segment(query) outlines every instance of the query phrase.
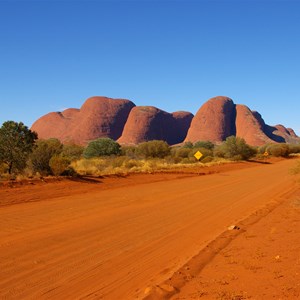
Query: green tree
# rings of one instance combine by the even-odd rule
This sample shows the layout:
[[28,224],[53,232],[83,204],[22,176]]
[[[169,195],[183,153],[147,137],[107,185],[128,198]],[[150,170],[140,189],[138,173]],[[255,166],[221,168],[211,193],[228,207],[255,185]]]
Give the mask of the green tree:
[[53,156],[58,155],[62,152],[63,148],[63,145],[58,139],[54,138],[50,138],[52,139],[44,140],[38,140],[35,148],[30,156],[30,160],[33,171],[38,172],[44,175],[47,175],[53,173],[49,164],[50,160]]
[[28,158],[33,149],[35,142],[37,138],[37,133],[32,131],[26,126],[21,122],[18,123],[13,121],[5,121],[0,129],[0,162],[7,164],[9,175],[16,171],[20,171],[24,169]]
[[118,143],[113,140],[109,138],[98,138],[98,139],[91,141],[86,148],[83,153],[84,158],[89,158],[102,156],[119,155],[121,152],[121,147]]
[[239,160],[246,160],[255,155],[256,151],[256,150],[247,144],[244,139],[238,137],[232,136],[230,136],[219,146],[215,149],[215,155],[218,156],[230,159]]

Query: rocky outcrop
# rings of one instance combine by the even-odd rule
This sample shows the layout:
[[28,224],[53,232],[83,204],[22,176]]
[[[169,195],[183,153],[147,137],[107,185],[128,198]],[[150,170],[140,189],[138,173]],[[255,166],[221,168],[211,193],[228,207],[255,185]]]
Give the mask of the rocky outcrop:
[[295,144],[293,143],[299,143],[300,141],[299,137],[296,135],[293,129],[284,127],[285,126],[278,124],[280,125],[270,126],[266,125],[266,131],[271,138],[276,142],[280,142],[279,143],[283,142]]
[[190,129],[191,122],[194,116],[192,113],[184,111],[180,111],[172,113],[172,116],[174,120],[174,127],[172,137],[174,145],[175,144],[183,142],[187,134],[189,127]]
[[214,142],[220,142],[224,140],[229,136],[236,134],[235,121],[236,113],[235,106],[233,102],[230,98],[222,96],[218,96],[210,99],[199,109],[192,121],[185,141],[195,142],[202,140],[208,140]]
[[233,103],[232,99],[222,96],[209,99],[199,110],[194,117],[191,113],[182,111],[170,113],[152,106],[137,106],[129,100],[121,99],[113,99],[105,97],[92,97],[86,100],[80,109],[71,108],[60,112],[54,112],[44,115],[33,124],[31,129],[37,132],[41,139],[57,138],[64,142],[72,142],[84,145],[97,138],[106,137],[112,138],[122,144],[133,145],[146,141],[155,140],[163,140],[172,145],[188,141],[193,142],[207,140],[218,144],[232,135],[244,138],[247,143],[254,146],[259,146],[267,143],[276,142],[299,143],[300,139],[293,130],[282,125],[271,126],[266,124],[258,112],[250,110],[247,106]]
[[121,138],[117,141],[121,144],[132,145],[151,140],[163,140],[171,145],[179,143],[183,141],[190,125],[191,120],[193,116],[190,112],[176,112],[171,114],[152,106],[136,106],[131,110],[123,132]]
[[134,103],[128,100],[120,99],[114,99],[103,97],[92,97],[87,99],[80,109],[68,109],[62,112],[52,112],[40,118],[33,124],[31,129],[38,133],[39,138],[46,139],[54,137],[57,138],[63,142],[72,142],[81,144],[85,144],[94,139],[102,137],[108,137],[117,140],[121,135],[131,109],[135,106]]
[[243,138],[249,145],[253,145],[260,146],[272,142],[272,141],[264,131],[265,129],[265,124],[260,114],[256,112],[252,112],[247,106],[243,105],[236,105],[236,118],[235,122],[236,126],[236,136]]

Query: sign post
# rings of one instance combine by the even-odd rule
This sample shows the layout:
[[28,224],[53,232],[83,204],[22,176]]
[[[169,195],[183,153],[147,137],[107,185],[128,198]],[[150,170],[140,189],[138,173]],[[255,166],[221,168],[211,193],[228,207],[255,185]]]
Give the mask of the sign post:
[[199,162],[200,159],[203,155],[200,151],[197,151],[194,155],[194,156]]

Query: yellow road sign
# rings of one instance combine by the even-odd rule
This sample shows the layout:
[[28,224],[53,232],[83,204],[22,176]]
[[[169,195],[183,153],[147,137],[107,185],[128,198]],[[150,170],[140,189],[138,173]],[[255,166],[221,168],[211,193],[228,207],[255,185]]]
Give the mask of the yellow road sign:
[[199,159],[204,155],[199,151],[197,151],[194,155],[194,156],[197,160],[201,160]]

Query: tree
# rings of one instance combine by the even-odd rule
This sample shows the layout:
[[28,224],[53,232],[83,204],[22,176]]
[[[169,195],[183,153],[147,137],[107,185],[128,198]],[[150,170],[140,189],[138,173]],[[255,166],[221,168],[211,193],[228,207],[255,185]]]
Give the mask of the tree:
[[246,160],[255,155],[256,151],[256,150],[247,144],[244,139],[238,137],[232,136],[228,137],[221,145],[217,147],[215,151],[215,155],[231,159],[238,160]]
[[63,145],[58,139],[54,138],[50,138],[52,139],[44,140],[38,140],[35,148],[30,156],[30,160],[33,170],[42,174],[47,175],[52,173],[49,163],[51,158],[56,155],[58,155],[62,152],[63,148]]
[[86,148],[83,153],[84,158],[89,158],[103,156],[117,155],[121,153],[121,147],[118,143],[113,140],[109,138],[98,138],[98,139],[91,141]]
[[24,169],[29,155],[31,153],[37,138],[37,133],[32,131],[26,126],[21,122],[18,123],[13,121],[5,121],[0,129],[0,162],[7,164],[9,175],[16,171],[20,171]]

